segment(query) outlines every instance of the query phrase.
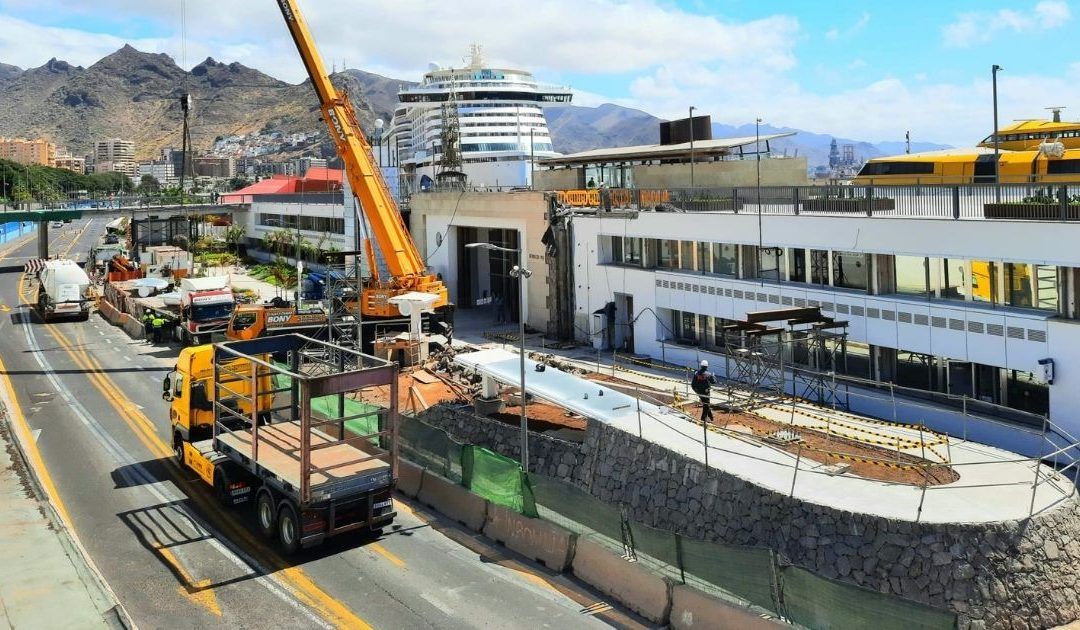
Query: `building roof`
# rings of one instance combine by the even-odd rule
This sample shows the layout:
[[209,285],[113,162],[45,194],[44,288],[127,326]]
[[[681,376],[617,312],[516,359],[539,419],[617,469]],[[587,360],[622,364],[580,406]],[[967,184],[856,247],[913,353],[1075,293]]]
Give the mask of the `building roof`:
[[[685,143],[665,145],[656,144],[597,149],[540,160],[541,165],[564,165],[592,163],[689,157],[692,143]],[[745,137],[727,138],[694,141],[693,146],[694,155],[703,158],[710,156],[728,155],[738,148],[780,138],[793,136],[796,132],[779,133]]]
[[343,170],[324,167],[310,167],[303,176],[303,180],[308,181],[318,180],[319,181],[331,181],[340,184],[343,182]]

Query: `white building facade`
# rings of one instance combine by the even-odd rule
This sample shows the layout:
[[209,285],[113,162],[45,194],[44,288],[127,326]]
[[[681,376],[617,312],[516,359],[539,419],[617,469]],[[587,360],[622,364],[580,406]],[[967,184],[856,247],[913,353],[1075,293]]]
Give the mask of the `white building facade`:
[[[1080,222],[942,217],[888,213],[782,214],[769,206],[761,216],[750,203],[737,212],[686,212],[586,213],[573,217],[574,325],[591,344],[691,367],[706,358],[720,376],[731,363],[721,331],[753,312],[817,305],[824,315],[847,322],[846,363],[830,366],[839,375],[922,390],[959,407],[963,399],[1019,412],[1002,422],[1039,431],[1039,417],[1047,415],[1058,425],[1080,434],[1080,326],[1077,296]],[[610,334],[603,311],[611,302],[615,308]],[[907,422],[930,421],[931,411],[921,410]],[[861,409],[884,417],[880,409]],[[1007,439],[1004,446],[1024,450]]]

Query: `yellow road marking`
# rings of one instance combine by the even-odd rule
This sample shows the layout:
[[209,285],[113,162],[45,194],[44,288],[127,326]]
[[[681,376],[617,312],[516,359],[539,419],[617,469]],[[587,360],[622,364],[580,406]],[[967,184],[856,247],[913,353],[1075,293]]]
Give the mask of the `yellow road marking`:
[[[320,588],[302,569],[287,565],[284,559],[265,550],[257,539],[245,528],[236,525],[227,518],[222,520],[223,530],[234,539],[243,541],[251,554],[265,567],[280,574],[279,579],[296,599],[334,625],[341,628],[371,629],[370,625],[344,605]],[[164,458],[171,456],[172,450],[156,433],[146,431],[154,425],[144,413],[127,401],[90,355],[86,351],[74,348],[64,334],[53,325],[45,325],[53,337],[67,352],[74,362],[87,371],[90,381],[118,412],[119,417],[132,429],[138,439],[153,453]],[[187,495],[206,512],[214,511],[214,506],[198,493]],[[20,278],[19,287],[21,293],[26,278],[25,274]],[[138,423],[130,422],[133,417]]]
[[393,564],[399,568],[404,568],[407,564],[397,556],[378,543],[371,543],[366,548],[382,556]]
[[153,548],[156,553],[178,573],[184,583],[178,590],[182,596],[203,607],[216,616],[221,617],[222,612],[212,588],[210,588],[212,583],[209,579],[199,580],[194,580],[171,551],[161,545],[155,544]]

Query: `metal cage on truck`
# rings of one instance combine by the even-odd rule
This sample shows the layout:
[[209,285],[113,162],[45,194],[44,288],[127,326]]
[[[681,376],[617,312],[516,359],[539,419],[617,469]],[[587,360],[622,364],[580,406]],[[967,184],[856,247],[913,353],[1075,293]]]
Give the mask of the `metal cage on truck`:
[[[302,546],[312,546],[327,537],[360,528],[378,530],[394,518],[390,496],[397,478],[398,433],[397,366],[393,363],[334,344],[297,334],[219,343],[213,346],[214,419],[213,449],[262,482],[257,494],[268,493],[276,521],[280,510],[294,509]],[[377,387],[389,389],[389,404],[372,402],[371,389]]]

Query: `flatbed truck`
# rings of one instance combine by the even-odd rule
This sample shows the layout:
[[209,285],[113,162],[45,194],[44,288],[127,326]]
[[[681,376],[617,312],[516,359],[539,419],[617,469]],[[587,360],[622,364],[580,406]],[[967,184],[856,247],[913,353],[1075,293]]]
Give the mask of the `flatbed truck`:
[[[397,478],[397,366],[389,362],[299,334],[290,334],[185,348],[163,384],[163,398],[169,401],[173,447],[180,466],[194,471],[212,490],[223,506],[235,506],[255,502],[255,524],[261,537],[275,541],[287,555],[319,544],[328,538],[356,530],[376,534],[395,519],[392,494]],[[392,388],[389,406],[360,401],[366,389],[388,385]],[[357,431],[351,422],[369,429]]]

